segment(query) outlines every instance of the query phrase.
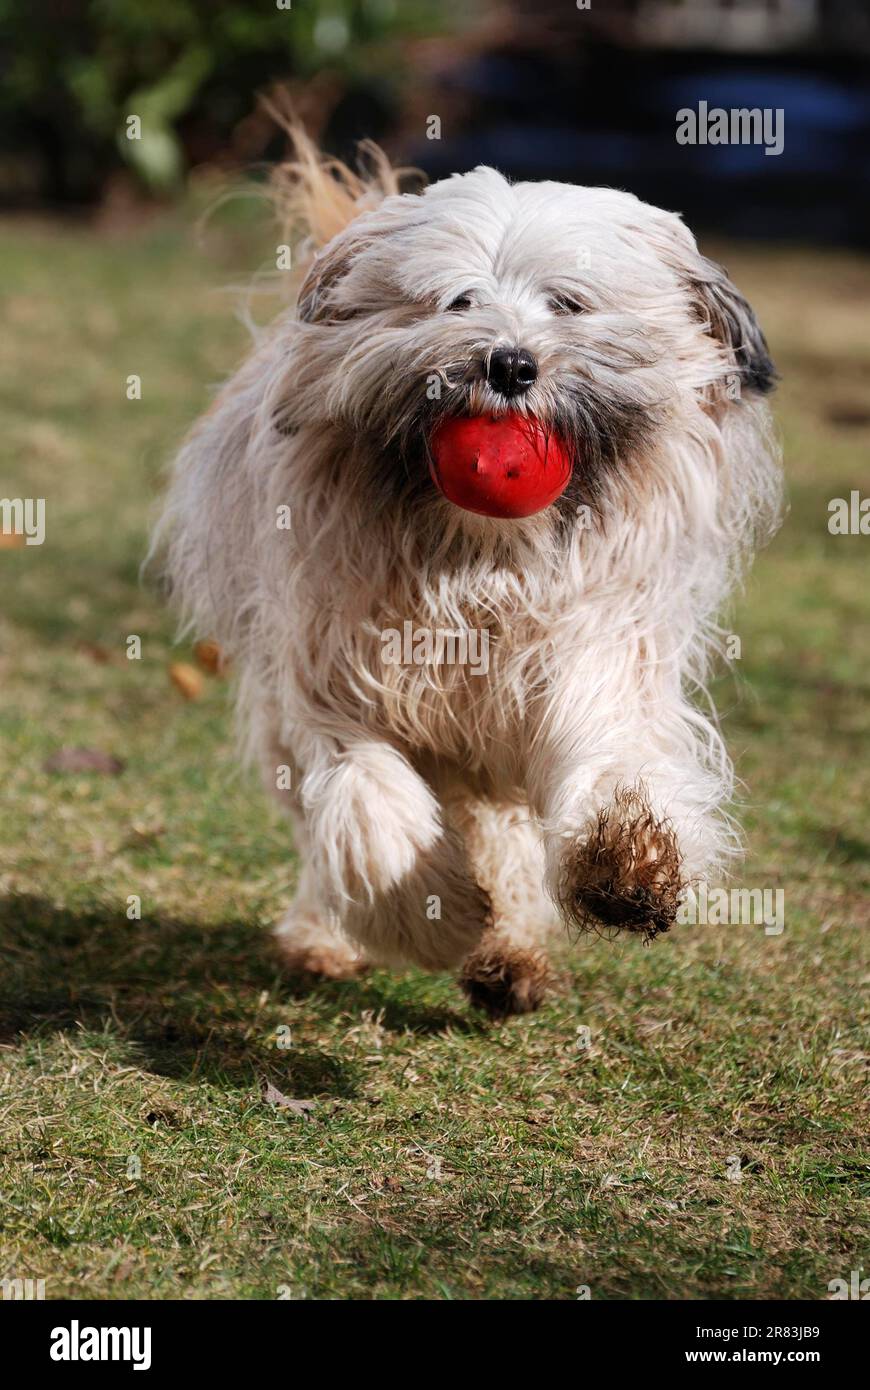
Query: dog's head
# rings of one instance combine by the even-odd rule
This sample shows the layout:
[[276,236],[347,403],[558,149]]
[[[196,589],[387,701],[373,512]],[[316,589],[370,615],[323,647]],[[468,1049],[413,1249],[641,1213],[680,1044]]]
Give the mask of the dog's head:
[[718,416],[773,387],[774,371],[763,336],[749,306],[720,267],[703,258],[681,220],[624,192],[549,183],[510,183],[492,169],[482,168],[432,185],[421,194],[393,194],[349,222],[314,258],[298,296],[297,320],[280,409],[287,426],[338,429],[358,446],[366,486],[417,501],[433,489],[429,469],[432,435],[445,417],[525,415],[562,440],[573,461],[573,478],[558,507],[595,499],[609,474],[652,466],[661,431],[691,429],[699,411]]

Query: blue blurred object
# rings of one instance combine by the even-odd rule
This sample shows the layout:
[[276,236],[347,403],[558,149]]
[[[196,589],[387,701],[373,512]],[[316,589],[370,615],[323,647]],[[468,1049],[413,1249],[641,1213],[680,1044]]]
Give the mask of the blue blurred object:
[[[681,211],[694,226],[739,236],[870,244],[870,94],[865,58],[859,54],[742,54],[664,49],[652,51],[582,42],[579,30],[573,43],[527,51],[520,47],[475,56],[444,79],[466,114],[456,135],[446,128],[441,142],[418,141],[407,153],[434,178],[484,162],[515,178],[545,178],[622,187],[649,201]],[[763,144],[677,144],[677,112],[704,103],[708,108],[782,110],[784,139],[781,154],[766,154]]]

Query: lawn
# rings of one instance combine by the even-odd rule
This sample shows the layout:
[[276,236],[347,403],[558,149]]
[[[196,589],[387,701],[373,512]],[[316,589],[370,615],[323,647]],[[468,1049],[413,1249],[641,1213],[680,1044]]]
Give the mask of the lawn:
[[[759,310],[784,378],[777,402],[793,504],[784,530],[761,559],[731,624],[742,653],[716,691],[741,778],[750,854],[736,882],[785,891],[785,931],[768,936],[760,926],[683,926],[652,947],[590,940],[559,949],[559,991],[538,1014],[497,1027],[471,1015],[450,978],[374,973],[356,982],[309,984],[283,977],[268,931],[290,893],[296,868],[287,827],[235,765],[226,681],[204,674],[199,699],[184,699],[168,667],[193,660],[139,571],[163,463],[245,341],[227,287],[243,283],[254,263],[245,221],[218,223],[197,240],[180,213],[113,233],[11,220],[0,225],[3,496],[46,498],[45,545],[0,549],[0,959],[0,1277],[44,1278],[46,1297],[573,1299],[587,1286],[593,1298],[826,1298],[828,1281],[870,1266],[867,1157],[868,829],[870,702],[870,537],[829,535],[827,502],[870,487],[870,262],[844,254],[715,247]],[[61,745],[115,756],[122,770],[46,770]],[[266,1083],[311,1109],[266,1103]],[[126,399],[129,375],[141,376],[142,400]],[[141,659],[127,659],[129,637],[141,638]]]

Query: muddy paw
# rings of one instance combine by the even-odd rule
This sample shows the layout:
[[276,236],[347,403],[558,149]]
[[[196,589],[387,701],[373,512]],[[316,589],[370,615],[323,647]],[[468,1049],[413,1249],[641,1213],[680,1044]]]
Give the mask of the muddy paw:
[[602,927],[639,933],[647,942],[668,930],[675,918],[684,885],[680,854],[675,835],[669,824],[656,818],[640,792],[633,789],[618,793],[609,807],[600,812],[592,834],[570,843],[563,855],[559,888],[560,905],[567,922],[582,930],[598,930]]
[[512,1015],[531,1012],[539,1008],[552,974],[543,952],[514,949],[494,945],[480,947],[468,957],[463,967],[460,984],[473,1006],[486,1012],[491,1019],[500,1020]]

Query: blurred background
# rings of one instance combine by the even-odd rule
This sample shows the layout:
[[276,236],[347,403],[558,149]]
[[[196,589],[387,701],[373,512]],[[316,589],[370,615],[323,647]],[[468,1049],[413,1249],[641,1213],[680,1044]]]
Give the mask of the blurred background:
[[[822,1297],[830,1278],[863,1266],[856,1215],[866,1203],[866,1041],[860,1008],[870,982],[870,767],[870,537],[828,530],[830,500],[870,495],[870,86],[867,0],[638,0],[515,0],[163,0],[0,0],[0,499],[45,499],[44,544],[0,526],[0,1087],[10,1142],[0,1146],[0,1272],[51,1276],[50,1297],[270,1297],[286,1282],[308,1295],[568,1297],[586,1279],[600,1297]],[[772,404],[785,458],[791,511],[724,624],[739,639],[713,692],[740,778],[739,814],[750,850],[737,882],[785,892],[786,930],[776,938],[745,927],[687,929],[653,951],[564,943],[558,1000],[491,1044],[472,1031],[448,978],[386,975],[313,990],[282,978],[267,931],[290,897],[296,870],[288,828],[237,766],[225,672],[209,650],[178,643],[164,603],[140,571],[168,460],[250,343],[244,312],[263,320],[275,310],[276,230],[263,188],[285,139],[261,98],[296,111],[329,151],[348,157],[363,136],[435,177],[488,160],[510,176],[614,184],[680,213],[757,309],[782,378]],[[783,110],[784,147],[677,144],[676,113],[700,106]],[[315,1098],[328,1122],[281,1129],[258,1093],[264,1074],[285,1094]],[[415,1156],[445,1152],[451,1182],[421,1182]],[[574,1032],[592,1023],[595,1061],[578,1069]],[[127,1182],[121,1158],[142,1146],[143,1181]],[[723,1180],[727,1154],[743,1155],[746,1182]],[[293,1053],[266,1044],[271,1029],[290,1024]]]
[[[436,177],[486,161],[512,176],[618,185],[685,214],[691,224],[735,235],[865,245],[870,234],[870,85],[870,9],[865,0],[591,0],[513,0],[260,0],[0,0],[0,31],[5,55],[0,144],[0,202],[8,208],[36,207],[110,213],[143,200],[177,198],[192,175],[246,171],[281,154],[284,141],[256,94],[283,92],[327,148],[346,157],[364,135]],[[675,141],[675,112],[703,100],[713,107],[781,108],[786,114],[786,146],[776,157],[750,145],[680,146]],[[131,112],[142,118],[142,139],[126,139],[125,120]],[[433,113],[442,122],[438,139],[425,124]]]

